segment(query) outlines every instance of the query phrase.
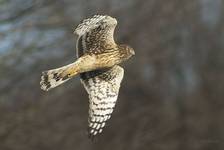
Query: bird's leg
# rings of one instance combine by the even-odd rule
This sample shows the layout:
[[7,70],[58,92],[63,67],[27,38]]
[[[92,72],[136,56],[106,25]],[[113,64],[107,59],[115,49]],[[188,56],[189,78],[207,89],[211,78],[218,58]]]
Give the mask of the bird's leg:
[[97,69],[97,67],[95,63],[95,57],[93,56],[87,55],[83,55],[83,56],[79,58],[73,63],[69,65],[65,69],[61,74],[61,77],[65,78],[64,79],[73,77],[78,74],[85,72],[91,71]]

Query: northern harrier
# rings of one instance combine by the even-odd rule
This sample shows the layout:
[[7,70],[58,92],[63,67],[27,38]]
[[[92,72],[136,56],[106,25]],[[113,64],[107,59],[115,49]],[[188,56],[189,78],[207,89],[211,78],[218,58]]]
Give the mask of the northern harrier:
[[47,91],[67,81],[71,78],[78,74],[80,74],[81,81],[89,95],[89,136],[92,138],[99,133],[101,133],[106,121],[110,118],[117,99],[121,82],[123,78],[124,73],[124,69],[118,65],[128,59],[135,54],[134,50],[130,47],[126,45],[117,45],[114,40],[113,36],[115,28],[117,24],[117,20],[109,16],[96,15],[91,18],[83,20],[83,22],[76,28],[74,33],[78,35],[77,46],[76,45],[77,60],[73,63],[59,68],[46,71],[42,72],[42,75],[40,85],[43,90]]

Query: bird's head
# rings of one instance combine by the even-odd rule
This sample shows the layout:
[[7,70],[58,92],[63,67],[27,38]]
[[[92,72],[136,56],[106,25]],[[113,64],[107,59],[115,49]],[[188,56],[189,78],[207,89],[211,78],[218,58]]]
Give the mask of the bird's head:
[[127,51],[128,55],[132,56],[135,55],[135,52],[133,48],[129,46],[126,46]]
[[133,48],[127,45],[121,44],[123,45],[119,45],[120,50],[121,54],[121,55],[123,58],[123,59],[127,60],[128,59],[134,55],[135,55],[135,52]]

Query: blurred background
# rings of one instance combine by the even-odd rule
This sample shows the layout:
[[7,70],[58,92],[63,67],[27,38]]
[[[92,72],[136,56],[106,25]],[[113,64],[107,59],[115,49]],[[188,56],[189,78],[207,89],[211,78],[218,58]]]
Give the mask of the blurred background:
[[[161,0],[129,0],[123,1],[117,0],[5,0],[0,0],[0,150],[71,150],[75,149],[84,150],[92,149],[105,150],[196,150],[224,150],[224,145],[224,17],[224,0],[171,0],[167,1]],[[63,85],[49,92],[42,92],[39,86],[41,71],[63,66],[75,60],[75,44],[77,37],[72,33],[80,21],[95,14],[107,14],[117,18],[118,24],[115,34],[115,38],[118,43],[125,43],[130,45],[135,49],[136,55],[124,64],[125,74],[116,108],[102,135],[94,143],[87,138],[88,98],[86,92],[80,82],[78,77]]]

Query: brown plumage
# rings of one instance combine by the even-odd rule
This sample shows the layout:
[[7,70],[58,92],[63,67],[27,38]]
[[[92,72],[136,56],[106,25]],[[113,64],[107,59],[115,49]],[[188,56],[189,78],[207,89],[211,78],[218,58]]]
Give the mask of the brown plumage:
[[128,59],[135,54],[133,49],[126,45],[117,45],[114,41],[113,34],[117,23],[116,19],[109,16],[104,16],[96,15],[89,19],[85,19],[76,29],[74,33],[78,35],[77,45],[76,47],[77,51],[76,51],[78,59],[73,63],[63,67],[46,71],[42,73],[41,81],[40,84],[42,89],[47,91],[63,83],[78,74],[80,74],[81,80],[89,96],[90,109],[89,112],[90,117],[89,120],[89,133],[90,137],[94,137],[96,134],[101,133],[106,121],[109,119],[115,105],[117,98],[121,82],[123,77],[124,69],[117,65]]

